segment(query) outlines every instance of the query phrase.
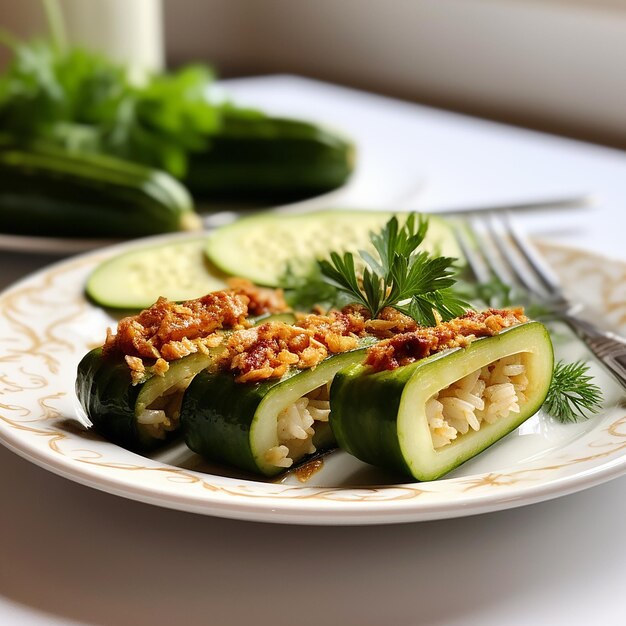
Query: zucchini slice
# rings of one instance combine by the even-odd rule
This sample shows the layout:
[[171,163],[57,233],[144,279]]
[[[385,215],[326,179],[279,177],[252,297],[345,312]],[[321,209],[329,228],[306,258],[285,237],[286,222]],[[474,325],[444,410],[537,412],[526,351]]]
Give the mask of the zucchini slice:
[[181,411],[181,424],[187,446],[208,460],[229,465],[247,471],[268,476],[276,475],[316,450],[334,447],[334,439],[327,422],[329,409],[327,389],[336,372],[351,364],[358,363],[364,358],[365,348],[330,356],[313,369],[303,370],[294,369],[281,378],[254,384],[237,383],[230,372],[211,373],[202,371],[193,381],[184,395]]
[[100,347],[89,352],[79,363],[76,384],[76,392],[79,400],[96,431],[110,441],[125,448],[136,451],[147,451],[155,448],[169,440],[178,429],[182,395],[192,378],[201,370],[211,365],[217,352],[207,355],[196,353],[171,362],[168,371],[162,376],[148,374],[143,382],[133,385],[130,369],[122,356],[104,356]]
[[339,446],[351,454],[368,463],[408,474],[420,481],[434,480],[449,472],[487,448],[513,430],[539,410],[545,399],[551,381],[553,365],[553,349],[547,329],[539,322],[528,322],[507,329],[494,336],[475,340],[468,347],[445,351],[398,369],[373,373],[367,366],[353,365],[336,374],[330,393],[331,407],[330,424]]
[[139,248],[116,256],[99,265],[89,276],[86,286],[86,292],[90,299],[101,306],[119,309],[140,309],[147,308],[162,296],[174,301],[190,300],[212,291],[226,288],[225,276],[211,265],[204,255],[205,237],[192,239],[187,239]]
[[[380,211],[326,210],[296,214],[264,213],[238,220],[215,231],[207,240],[206,253],[213,264],[228,274],[244,277],[255,283],[268,286],[279,286],[288,264],[294,272],[306,272],[317,258],[325,258],[332,252],[355,251],[369,246],[369,233],[379,229],[392,217],[393,213]],[[460,252],[450,228],[445,221],[430,215],[428,233],[422,249],[429,251],[436,250],[447,256],[460,257]]]

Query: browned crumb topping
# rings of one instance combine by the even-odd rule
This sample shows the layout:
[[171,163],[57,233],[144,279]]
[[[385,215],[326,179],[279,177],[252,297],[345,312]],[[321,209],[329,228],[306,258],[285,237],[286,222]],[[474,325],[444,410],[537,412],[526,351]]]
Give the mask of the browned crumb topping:
[[491,309],[481,312],[471,311],[460,317],[440,324],[435,327],[421,327],[411,332],[401,333],[372,346],[368,350],[365,364],[371,366],[375,371],[390,370],[412,363],[446,349],[466,346],[475,338],[494,335],[505,328],[528,321],[521,308],[515,309]]
[[227,283],[231,290],[238,294],[248,298],[248,314],[252,316],[284,312],[290,310],[284,298],[284,294],[282,289],[276,289],[259,287],[255,285],[249,280],[237,277],[228,279]]
[[342,311],[331,311],[326,315],[318,314],[300,315],[296,323],[291,325],[280,322],[269,322],[259,326],[233,333],[224,344],[225,351],[220,360],[220,366],[235,372],[237,382],[247,382],[258,381],[282,376],[292,366],[302,369],[313,368],[330,354],[345,352],[357,348],[359,338],[368,335],[365,327],[366,319],[362,311],[354,307],[347,307]]
[[224,344],[226,350],[220,358],[219,366],[234,371],[237,382],[253,382],[282,376],[292,366],[302,369],[314,367],[328,355],[327,348],[313,337],[311,332],[282,322],[268,322],[255,327],[233,333]]
[[[163,376],[169,368],[169,362],[196,352],[208,353],[209,349],[221,345],[223,349],[218,366],[233,371],[238,382],[254,382],[283,376],[291,366],[301,369],[313,368],[329,355],[348,351],[358,347],[360,337],[373,336],[384,339],[369,349],[365,362],[377,371],[391,369],[414,362],[444,349],[467,346],[474,338],[496,334],[504,328],[527,321],[522,309],[490,310],[480,313],[471,311],[458,318],[431,328],[418,326],[414,320],[390,307],[384,309],[378,318],[372,320],[365,307],[353,305],[325,314],[301,314],[294,325],[272,321],[250,328],[247,316],[288,310],[281,291],[257,287],[245,279],[230,279],[232,289],[210,293],[200,298],[179,304],[161,298],[152,306],[136,315],[122,318],[114,335],[108,328],[103,353],[123,353],[135,384],[143,379],[147,369],[144,359],[150,360],[149,372]],[[216,330],[231,329],[235,331],[226,338]]]
[[143,360],[138,357],[126,355],[124,358],[131,372],[131,379],[133,384],[137,384],[143,381],[146,373],[148,371],[160,376],[164,376],[169,369],[169,363],[162,358],[158,358],[153,365],[147,368]]
[[[136,315],[123,318],[118,324],[117,333],[113,335],[109,329],[103,349],[104,354],[119,353],[133,357],[171,361],[195,352],[204,351],[219,344],[221,337],[214,335],[215,331],[224,328],[245,328],[248,311],[248,297],[229,290],[209,293],[201,298],[178,304],[161,297],[155,304]],[[135,372],[140,366],[132,360],[130,366]],[[156,368],[162,371],[163,366]]]
[[327,314],[312,314],[300,316],[295,325],[310,332],[315,339],[326,346],[331,353],[340,353],[356,348],[358,344],[358,338],[365,335],[365,318],[362,312],[355,308],[346,307],[341,311],[331,311]]
[[365,325],[367,332],[381,338],[391,337],[399,333],[411,332],[418,329],[418,323],[412,318],[391,307],[385,307],[377,318],[368,320]]

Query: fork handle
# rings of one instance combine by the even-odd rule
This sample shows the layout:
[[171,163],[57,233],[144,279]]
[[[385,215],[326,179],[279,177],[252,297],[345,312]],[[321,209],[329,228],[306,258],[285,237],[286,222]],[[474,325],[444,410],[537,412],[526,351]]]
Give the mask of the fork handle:
[[613,333],[601,331],[588,322],[573,315],[564,315],[563,319],[586,344],[594,355],[608,368],[622,386],[626,388],[626,339],[623,338]]

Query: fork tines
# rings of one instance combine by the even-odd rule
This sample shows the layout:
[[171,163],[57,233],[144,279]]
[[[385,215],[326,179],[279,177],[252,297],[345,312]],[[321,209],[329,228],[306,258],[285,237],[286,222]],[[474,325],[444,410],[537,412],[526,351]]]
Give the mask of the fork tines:
[[468,216],[465,220],[457,220],[454,225],[455,235],[469,267],[479,283],[489,282],[494,276],[504,284],[525,290],[543,301],[565,302],[558,280],[534,247],[521,232],[508,213],[488,213],[490,214]]

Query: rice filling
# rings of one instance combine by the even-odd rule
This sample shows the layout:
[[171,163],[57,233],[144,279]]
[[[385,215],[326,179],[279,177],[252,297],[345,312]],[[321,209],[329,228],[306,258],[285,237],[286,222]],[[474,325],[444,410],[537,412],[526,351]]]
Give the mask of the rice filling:
[[440,449],[472,430],[479,431],[483,423],[492,424],[512,413],[520,413],[520,408],[527,400],[525,393],[529,385],[524,353],[519,353],[498,360],[473,372],[442,389],[427,400],[425,410],[435,450]]
[[138,428],[146,434],[159,439],[164,439],[168,433],[177,429],[179,424],[183,395],[185,391],[191,382],[194,376],[189,376],[166,390],[164,394],[158,397],[140,413],[136,417]]
[[278,445],[271,448],[264,454],[267,462],[278,467],[285,468],[291,467],[295,461],[306,455],[317,452],[313,442],[316,423],[328,422],[330,412],[329,385],[324,385],[303,396],[285,408],[278,414],[277,427]]

